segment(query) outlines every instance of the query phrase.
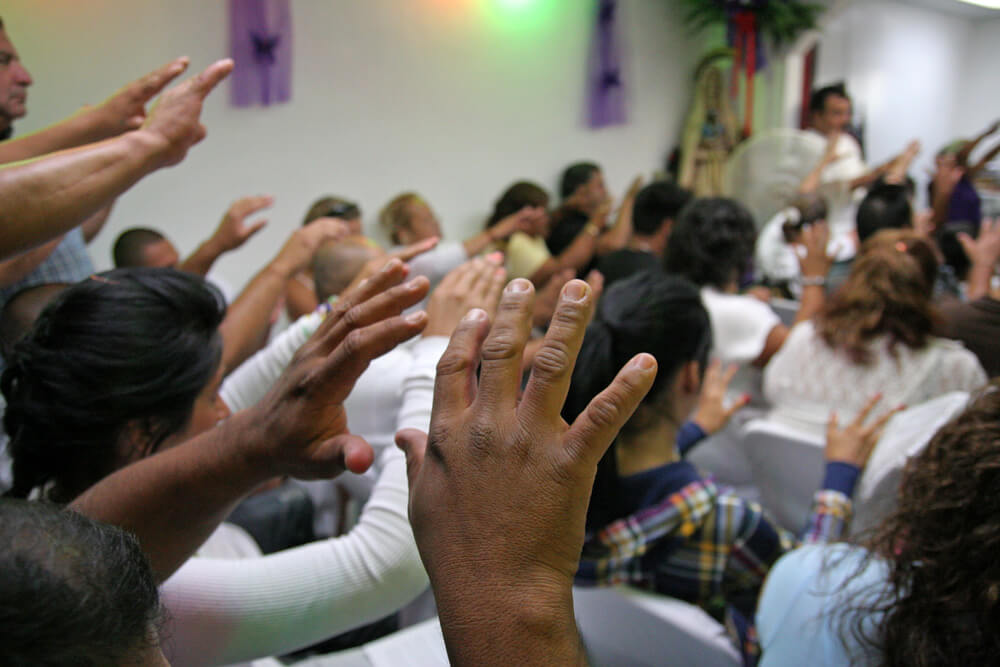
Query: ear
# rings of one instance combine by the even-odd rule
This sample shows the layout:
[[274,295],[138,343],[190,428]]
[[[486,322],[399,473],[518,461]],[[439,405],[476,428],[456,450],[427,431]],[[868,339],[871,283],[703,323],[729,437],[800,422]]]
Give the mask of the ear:
[[678,389],[687,395],[697,395],[700,393],[703,374],[700,365],[697,361],[692,360],[684,364],[678,374]]

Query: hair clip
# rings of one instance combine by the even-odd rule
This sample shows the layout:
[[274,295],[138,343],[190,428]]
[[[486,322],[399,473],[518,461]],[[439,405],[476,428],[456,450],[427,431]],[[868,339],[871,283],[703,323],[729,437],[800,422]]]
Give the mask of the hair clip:
[[897,241],[895,245],[895,249],[900,252],[903,253],[909,252],[906,243],[902,241]]

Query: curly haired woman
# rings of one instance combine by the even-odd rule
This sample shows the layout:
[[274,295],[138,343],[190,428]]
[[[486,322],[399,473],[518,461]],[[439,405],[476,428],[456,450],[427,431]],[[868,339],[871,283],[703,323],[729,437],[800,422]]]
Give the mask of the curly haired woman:
[[1000,538],[1000,384],[995,382],[960,415],[936,434],[923,452],[909,461],[905,469],[897,509],[860,545],[806,546],[786,555],[772,568],[761,597],[757,617],[763,664],[957,666],[995,664],[1000,651],[1000,561],[995,557]]

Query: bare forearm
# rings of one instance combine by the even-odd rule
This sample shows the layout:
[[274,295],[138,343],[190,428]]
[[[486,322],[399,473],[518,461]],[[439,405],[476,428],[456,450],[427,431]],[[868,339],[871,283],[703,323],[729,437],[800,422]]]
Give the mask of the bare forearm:
[[240,451],[245,452],[248,440],[259,436],[251,410],[233,416],[218,427],[178,446],[123,468],[92,487],[71,504],[72,509],[103,522],[123,527],[138,537],[159,581],[163,581],[190,557],[225,517],[239,500],[267,478],[270,473],[267,466],[253,466]]
[[0,262],[0,287],[5,287],[14,284],[27,276],[45,261],[62,240],[62,235],[40,246],[13,258]]
[[164,145],[149,133],[138,131],[102,142],[45,156],[31,161],[0,168],[0,256],[9,256],[14,253],[32,248],[69,230],[110,202],[136,182],[157,168]]
[[[570,582],[556,587],[529,587],[517,579],[493,582],[481,572],[465,587],[435,583],[434,588],[441,626],[451,664],[458,666],[469,665],[587,665],[586,654],[575,622]],[[448,579],[457,578],[448,573]]]
[[203,276],[207,275],[214,263],[222,253],[222,249],[219,247],[214,238],[210,238],[200,244],[194,252],[180,264],[179,269]]
[[223,343],[222,361],[227,374],[254,353],[263,331],[270,325],[270,317],[283,293],[292,273],[274,261],[255,276],[229,308],[225,318],[220,327]]
[[973,301],[981,298],[987,295],[990,291],[991,282],[994,271],[994,266],[990,262],[974,261],[968,273],[967,280],[966,297],[968,301]]
[[593,258],[596,248],[597,237],[590,230],[592,229],[589,225],[582,230],[568,247],[559,255],[555,258],[558,264],[557,270],[569,268],[578,271],[584,268]]
[[968,170],[970,178],[974,177],[983,169],[995,158],[1000,154],[1000,142],[994,146],[976,162],[977,163]]
[[818,166],[806,176],[800,184],[798,190],[800,194],[812,194],[817,190],[820,184],[821,175],[825,165],[825,163]]
[[479,254],[495,241],[490,232],[490,230],[486,230],[464,241],[463,244],[467,257],[473,257]]
[[7,163],[21,161],[103,140],[112,135],[103,126],[97,113],[92,109],[85,109],[55,124],[20,138],[0,143],[0,163]]
[[937,226],[947,222],[949,204],[954,189],[950,187],[943,187],[939,184],[935,184],[933,191],[932,205],[933,217],[933,221]]
[[803,286],[800,306],[796,314],[795,324],[811,319],[821,311],[825,302],[825,285],[809,285]]
[[604,232],[598,239],[596,250],[597,254],[604,254],[621,249],[627,244],[632,234],[632,220],[633,204],[632,200],[628,199],[621,204],[614,227]]

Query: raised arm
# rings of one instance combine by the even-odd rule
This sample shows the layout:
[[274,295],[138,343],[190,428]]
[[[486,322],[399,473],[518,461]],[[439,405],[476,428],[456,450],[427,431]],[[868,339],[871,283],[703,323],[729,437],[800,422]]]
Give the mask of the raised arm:
[[310,264],[317,249],[324,243],[348,235],[347,225],[342,221],[332,218],[320,218],[294,231],[274,259],[254,276],[228,310],[220,329],[223,340],[223,365],[227,374],[257,351],[262,335],[270,324],[270,317],[282,295],[289,279]]
[[250,224],[245,224],[246,218],[263,209],[272,206],[274,199],[269,196],[249,196],[240,199],[233,203],[225,213],[221,222],[212,235],[197,248],[194,253],[182,262],[179,268],[203,276],[207,275],[215,261],[223,254],[239,248],[266,225],[267,220],[257,220]]
[[597,242],[596,254],[605,254],[625,247],[631,238],[633,230],[633,223],[632,218],[635,199],[643,184],[643,179],[641,175],[635,177],[626,193],[618,210],[614,226],[602,233]]
[[204,137],[206,131],[199,121],[204,98],[232,70],[232,60],[223,60],[212,65],[199,75],[165,92],[140,129],[115,138],[0,168],[0,258],[35,247],[66,232],[109,203],[143,177],[158,169],[179,163],[190,148]]
[[997,132],[1000,127],[1000,120],[992,124],[988,127],[980,134],[970,140],[965,142],[961,149],[955,155],[956,162],[960,165],[966,165],[973,151],[977,148],[979,144],[989,136]]
[[98,483],[73,502],[73,508],[97,519],[135,532],[161,581],[175,571],[205,540],[240,499],[265,480],[280,474],[306,479],[334,476],[345,469],[361,473],[373,462],[372,448],[363,440],[348,433],[342,402],[371,360],[421,331],[427,322],[423,311],[404,317],[399,314],[425,297],[429,285],[422,276],[400,285],[406,271],[401,262],[392,261],[353,298],[341,299],[313,337],[301,348],[274,388],[254,408],[235,415],[218,427],[194,439],[122,469]]
[[529,335],[533,295],[531,283],[518,278],[505,288],[493,327],[486,312],[474,309],[462,320],[438,366],[429,443],[426,435],[415,430],[401,431],[396,440],[406,452],[410,485],[410,517],[422,558],[431,579],[449,657],[453,665],[584,664],[586,659],[574,619],[571,588],[584,538],[585,514],[598,460],[653,383],[656,361],[649,355],[636,356],[570,427],[560,417],[574,363],[594,304],[589,286],[575,279],[565,287],[552,324],[534,362],[531,378],[519,403],[521,355]]
[[189,59],[184,57],[172,60],[141,78],[126,85],[102,103],[94,107],[87,107],[60,122],[21,138],[0,143],[0,163],[9,163],[29,159],[50,153],[104,140],[141,127],[146,118],[145,105],[188,67]]

